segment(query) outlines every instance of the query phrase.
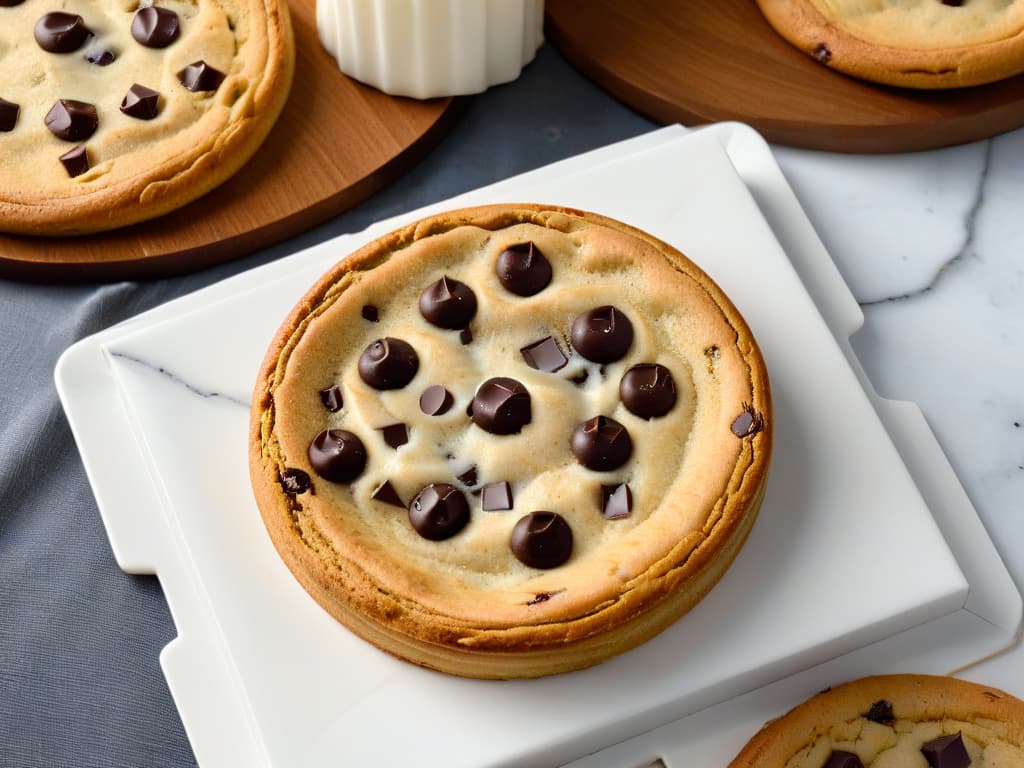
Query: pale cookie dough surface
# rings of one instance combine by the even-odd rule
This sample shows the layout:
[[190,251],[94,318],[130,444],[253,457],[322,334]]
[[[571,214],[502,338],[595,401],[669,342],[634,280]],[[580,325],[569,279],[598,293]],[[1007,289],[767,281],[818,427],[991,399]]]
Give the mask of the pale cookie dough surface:
[[[756,512],[770,451],[770,404],[764,365],[743,321],[711,281],[667,246],[596,217],[511,207],[441,218],[356,254],[314,289],[283,329],[267,358],[254,401],[253,471],[258,500],[275,542],[289,561],[287,535],[275,526],[284,505],[293,534],[324,558],[328,570],[353,563],[377,592],[398,596],[415,635],[463,646],[506,644],[532,626],[583,618],[579,626],[558,628],[558,642],[597,631],[596,616],[632,591],[641,606],[660,576],[674,583],[689,558],[695,569],[729,541],[735,546],[722,560],[731,560]],[[415,532],[404,510],[373,499],[372,493],[387,480],[406,505],[427,483],[453,483],[464,490],[471,510],[469,525],[447,541],[429,541]],[[512,528],[524,514],[541,510],[559,513],[573,529],[574,546],[568,563],[547,571],[526,566],[514,556],[509,543]],[[583,312],[611,303],[631,320],[635,336],[624,359],[602,365],[585,360],[569,345],[570,324]],[[518,434],[494,435],[473,424],[466,411],[478,386],[494,376],[521,381],[531,396],[532,420]],[[597,415],[610,416],[628,429],[634,449],[626,464],[609,472],[586,469],[569,448],[576,425]],[[657,363],[670,370],[677,389],[677,404],[664,416],[647,420],[628,412],[618,397],[621,375],[638,363]],[[417,308],[421,292],[443,276],[469,285],[478,303],[470,342],[428,323]],[[355,362],[368,344],[385,337],[403,339],[417,351],[420,367],[411,382],[401,389],[380,392],[362,381]],[[365,471],[350,484],[319,479],[306,454],[312,438],[323,430],[337,428],[358,434],[369,456]],[[553,265],[551,285],[531,298],[506,291],[495,274],[496,259],[507,247],[532,241]],[[552,373],[530,368],[519,350],[550,335],[569,359],[565,367]],[[621,520],[603,517],[600,486],[627,483],[632,493],[632,512]],[[513,488],[513,510],[484,512],[474,491],[484,484],[505,481]],[[442,416],[425,416],[418,403],[422,391],[441,384],[453,395],[454,405]],[[287,468],[301,469],[312,477],[313,492],[285,498],[278,477]],[[395,449],[386,444],[380,428],[397,423],[408,426],[409,442]],[[345,407],[332,414],[322,404],[320,390],[338,385]],[[736,436],[732,424],[748,410],[759,420],[754,435]],[[460,482],[457,478],[475,466],[476,483]],[[363,307],[376,309],[376,322],[363,318]],[[554,641],[538,635],[529,641],[541,647]]]
[[[920,749],[939,737],[960,735],[972,768],[1016,768],[1024,765],[1024,702],[1002,691],[953,678],[911,675],[892,675],[860,679],[822,692],[764,727],[731,764],[730,768],[823,768],[835,750],[855,754],[866,768],[929,768],[929,762]],[[878,716],[887,702],[891,707],[892,719]],[[874,705],[876,715],[869,718]]]
[[[286,2],[275,0],[159,0],[140,4],[134,0],[26,0],[18,5],[0,8],[0,98],[20,105],[20,114],[13,130],[0,133],[0,231],[24,234],[70,234],[108,229],[160,215],[204,194],[236,171],[257,149],[283,107],[291,82],[294,52]],[[57,11],[80,15],[93,34],[82,48],[66,54],[44,51],[32,34],[41,16]],[[94,104],[98,119],[98,130],[83,142],[61,140],[43,123],[47,113],[59,98]],[[150,4],[176,12],[180,22],[180,37],[163,49],[144,46],[133,37],[131,27],[137,9]],[[123,97],[134,83],[159,92],[159,114],[149,121],[128,116],[119,110]],[[190,91],[179,81],[178,72],[200,59],[226,76],[216,91]],[[58,157],[84,142],[91,169],[72,178]],[[88,62],[84,56],[111,50],[117,58],[106,67]]]

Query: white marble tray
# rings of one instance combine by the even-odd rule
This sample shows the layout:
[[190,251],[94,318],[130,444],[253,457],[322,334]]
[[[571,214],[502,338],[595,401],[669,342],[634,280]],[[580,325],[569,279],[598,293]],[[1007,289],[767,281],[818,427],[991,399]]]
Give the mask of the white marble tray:
[[[717,279],[748,319],[767,357],[777,406],[775,467],[760,520],[734,567],[702,605],[658,638],[596,669],[543,680],[511,683],[467,681],[427,672],[377,653],[332,621],[297,586],[267,541],[248,490],[245,444],[249,389],[266,344],[284,313],[320,272],[358,244],[394,226],[396,220],[327,243],[159,308],[70,348],[57,367],[57,382],[119,563],[126,571],[158,573],[180,633],[160,659],[201,765],[407,764],[459,766],[554,764],[577,757],[720,702],[774,699],[756,688],[847,654],[871,669],[912,646],[912,668],[942,673],[1008,646],[1020,624],[1021,600],[916,408],[875,398],[847,344],[861,316],[759,137],[740,126],[719,126],[689,135],[672,128],[558,164],[435,207],[520,199],[576,205],[627,220],[681,247]],[[663,729],[591,758],[587,765],[636,765],[643,759],[735,746],[706,725],[687,738],[689,718],[669,732],[685,736],[678,745]],[[800,691],[802,677],[782,683]]]

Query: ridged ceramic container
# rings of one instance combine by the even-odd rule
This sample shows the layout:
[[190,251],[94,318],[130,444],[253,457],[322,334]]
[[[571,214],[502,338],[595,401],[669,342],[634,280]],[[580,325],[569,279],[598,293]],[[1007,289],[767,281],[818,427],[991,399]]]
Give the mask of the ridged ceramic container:
[[531,61],[543,40],[543,0],[317,0],[317,22],[320,39],[343,73],[392,95],[428,98],[478,93],[493,85],[517,79],[523,66]]

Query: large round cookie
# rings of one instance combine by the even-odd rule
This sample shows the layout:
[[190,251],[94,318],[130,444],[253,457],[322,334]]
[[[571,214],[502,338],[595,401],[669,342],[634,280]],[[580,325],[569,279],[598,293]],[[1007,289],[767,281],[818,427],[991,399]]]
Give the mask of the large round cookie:
[[257,501],[270,537],[297,579],[324,608],[364,639],[402,658],[449,673],[482,678],[532,677],[586,667],[628,649],[661,631],[703,597],[733,561],[752,526],[764,492],[771,450],[772,413],[766,368],[747,326],[722,291],[680,252],[638,230],[591,213],[519,204],[439,214],[374,241],[338,263],[295,307],[268,351],[255,388],[250,435],[250,468]]
[[153,218],[200,197],[233,174],[258,149],[286,101],[295,61],[286,0],[158,0],[154,3],[121,0],[0,0],[0,231],[20,234],[65,235],[106,230]]
[[876,0],[757,0],[763,14],[780,35],[824,65],[863,79],[891,85],[925,89],[953,88],[987,83],[1024,72],[1024,0],[904,0],[900,2],[880,2]]
[[1012,768],[1024,765],[1024,702],[1000,690],[952,678],[917,675],[892,675],[862,678],[821,692],[781,717],[764,725],[731,764],[729,768],[968,768]]

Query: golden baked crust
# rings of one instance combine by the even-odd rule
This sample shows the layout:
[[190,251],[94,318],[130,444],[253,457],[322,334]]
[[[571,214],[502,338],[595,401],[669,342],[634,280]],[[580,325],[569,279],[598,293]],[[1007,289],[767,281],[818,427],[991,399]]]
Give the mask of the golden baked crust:
[[865,768],[928,767],[928,761],[921,753],[922,746],[938,738],[960,734],[972,768],[1007,768],[1024,765],[1024,702],[1000,690],[948,677],[916,675],[893,675],[862,678],[827,690],[802,703],[783,716],[766,724],[730,764],[730,768],[823,768],[834,750],[856,754]]
[[[13,130],[0,133],[0,231],[18,234],[68,235],[112,229],[159,216],[200,197],[234,174],[256,151],[272,127],[287,98],[295,65],[292,35],[286,0],[158,0],[152,5],[174,11],[180,19],[180,36],[165,48],[143,46],[131,35],[131,24],[141,4],[135,0],[65,0],[51,6],[32,0],[0,9],[0,56],[4,73],[0,98],[18,104],[21,110]],[[99,127],[84,143],[91,168],[81,175],[71,176],[58,157],[83,142],[58,139],[43,123],[49,109],[61,98],[94,104]],[[44,51],[33,36],[34,27],[44,14],[56,11],[80,15],[93,34],[81,48],[64,54]],[[129,87],[136,83],[159,92],[159,111],[155,119],[140,119],[123,114],[119,107]],[[179,81],[178,72],[200,59],[227,76],[214,91],[189,91]],[[105,67],[85,60],[106,50],[117,58]]]
[[[766,485],[772,440],[772,415],[767,371],[750,331],[722,291],[681,253],[641,231],[592,213],[523,204],[491,206],[441,214],[402,228],[358,250],[330,270],[297,305],[271,344],[257,380],[252,409],[249,462],[255,495],[270,537],[299,582],[337,619],[378,647],[426,667],[479,678],[533,677],[589,666],[629,649],[664,629],[703,597],[732,562],[753,525]],[[467,527],[446,541],[429,541],[412,530],[405,512],[371,498],[386,479],[405,505],[425,484],[453,482],[471,462],[481,482],[510,481],[514,489],[514,511],[484,511],[465,480],[471,513]],[[570,351],[565,333],[577,312],[612,303],[631,319],[635,338],[625,358],[599,366]],[[470,422],[465,410],[482,380],[495,376],[513,376],[531,392],[534,419],[517,435],[493,435]],[[525,566],[509,551],[510,532],[521,515],[536,510],[556,511],[568,521],[574,536],[572,557],[560,567],[542,570]],[[625,424],[634,441],[632,459],[615,471],[594,471],[581,466],[568,447],[575,425],[600,413]],[[424,321],[416,304],[421,291],[443,275],[471,286],[479,304],[469,343]],[[619,403],[619,377],[636,363],[662,363],[672,372],[678,392],[677,406],[660,418],[642,419]],[[380,393],[363,383],[355,361],[371,341],[386,337],[406,339],[419,353],[420,367],[406,388]],[[306,453],[319,430],[338,427],[358,433],[369,456],[365,472],[348,485],[318,478]],[[553,265],[552,283],[533,297],[516,296],[502,288],[494,269],[503,250],[526,241],[534,243]],[[526,365],[519,349],[551,334],[571,360],[552,374]],[[601,485],[626,482],[632,490],[632,513],[623,519],[605,520],[599,501]],[[455,404],[444,416],[425,416],[417,405],[420,392],[439,383],[451,392]],[[385,445],[379,429],[394,422],[409,424],[411,438],[398,450]],[[280,479],[291,468],[312,477],[311,492],[286,493]],[[326,410],[318,392],[339,385],[345,404],[336,414]],[[375,320],[364,319],[364,306],[377,310]],[[584,370],[590,374],[582,385],[571,380]]]
[[992,82],[1024,72],[1024,0],[963,0],[960,5],[948,5],[939,0],[912,0],[896,3],[882,3],[875,0],[757,0],[763,14],[782,37],[821,63],[855,77],[885,84],[922,89],[956,88]]

